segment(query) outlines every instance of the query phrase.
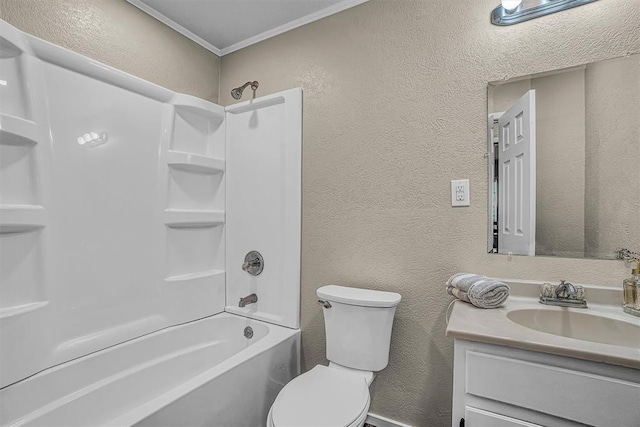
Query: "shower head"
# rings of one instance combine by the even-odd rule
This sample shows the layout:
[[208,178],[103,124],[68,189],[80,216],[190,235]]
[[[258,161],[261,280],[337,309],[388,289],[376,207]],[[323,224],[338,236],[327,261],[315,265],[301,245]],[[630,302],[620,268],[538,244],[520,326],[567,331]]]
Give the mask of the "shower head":
[[250,85],[252,90],[254,91],[254,95],[255,97],[255,92],[257,89],[259,85],[258,81],[250,81],[248,82],[247,82],[243,85],[239,87],[235,88],[231,90],[231,96],[235,99],[237,100],[241,98],[244,90],[246,87]]
[[233,98],[237,100],[241,98],[242,94],[242,90],[239,88],[235,88],[231,90],[231,94]]

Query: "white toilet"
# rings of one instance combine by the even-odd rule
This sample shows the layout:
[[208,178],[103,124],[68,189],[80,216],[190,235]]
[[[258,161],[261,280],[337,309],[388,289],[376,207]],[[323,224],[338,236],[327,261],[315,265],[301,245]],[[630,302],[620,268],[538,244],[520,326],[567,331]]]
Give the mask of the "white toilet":
[[267,422],[267,427],[360,427],[364,424],[370,404],[369,387],[377,372],[387,367],[394,314],[402,296],[396,293],[329,285],[318,289],[319,304],[323,305],[326,335],[326,354],[330,366],[317,365],[312,369],[289,382],[279,393],[269,411]]

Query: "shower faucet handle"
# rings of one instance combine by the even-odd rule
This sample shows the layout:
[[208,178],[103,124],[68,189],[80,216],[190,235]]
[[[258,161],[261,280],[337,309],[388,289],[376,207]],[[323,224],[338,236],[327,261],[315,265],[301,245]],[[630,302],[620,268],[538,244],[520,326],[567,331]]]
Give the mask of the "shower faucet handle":
[[264,266],[264,260],[261,254],[257,251],[250,251],[245,257],[244,262],[242,265],[242,269],[251,275],[256,276],[262,273]]

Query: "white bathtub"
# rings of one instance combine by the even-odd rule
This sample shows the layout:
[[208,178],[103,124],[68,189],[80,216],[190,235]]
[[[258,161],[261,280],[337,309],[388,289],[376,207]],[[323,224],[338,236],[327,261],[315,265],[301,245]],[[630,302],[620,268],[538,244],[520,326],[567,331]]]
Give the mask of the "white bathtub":
[[[141,337],[43,371],[36,375],[0,390],[0,421],[1,425],[82,426],[115,425],[122,426],[264,426],[268,411],[277,394],[284,385],[299,373],[300,331],[249,319],[226,313],[166,329]],[[249,325],[253,330],[253,339],[244,338],[244,330]]]

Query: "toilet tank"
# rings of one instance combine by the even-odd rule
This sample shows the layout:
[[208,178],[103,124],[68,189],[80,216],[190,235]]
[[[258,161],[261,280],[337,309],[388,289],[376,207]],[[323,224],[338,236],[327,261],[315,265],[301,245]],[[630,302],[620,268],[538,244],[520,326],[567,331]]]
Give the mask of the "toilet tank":
[[401,299],[401,295],[397,293],[331,285],[318,288],[317,294],[321,302],[328,302],[323,309],[326,335],[326,356],[329,361],[354,369],[377,372],[385,368],[388,364],[389,350],[394,316],[397,306]]

